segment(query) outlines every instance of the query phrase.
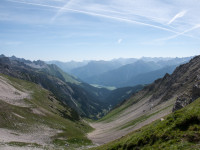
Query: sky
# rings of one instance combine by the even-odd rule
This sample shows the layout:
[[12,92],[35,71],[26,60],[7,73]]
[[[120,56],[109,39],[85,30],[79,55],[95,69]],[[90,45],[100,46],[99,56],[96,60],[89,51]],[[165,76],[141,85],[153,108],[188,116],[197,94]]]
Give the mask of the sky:
[[200,55],[200,1],[198,0],[0,0],[0,53],[9,56],[15,55],[15,56],[32,60],[52,60],[69,61],[73,60],[77,61],[88,60],[109,60],[115,58],[139,58],[143,56],[148,57],[182,57]]

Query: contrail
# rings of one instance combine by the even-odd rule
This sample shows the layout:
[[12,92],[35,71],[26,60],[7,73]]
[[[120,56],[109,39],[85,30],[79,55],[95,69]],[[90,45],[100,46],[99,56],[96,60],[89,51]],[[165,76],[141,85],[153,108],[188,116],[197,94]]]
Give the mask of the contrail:
[[53,18],[52,16],[51,22],[52,22],[59,16],[65,11],[63,10],[66,10],[69,4],[72,0],[71,0],[67,1],[67,2],[64,6],[60,8],[56,14],[55,14]]
[[[145,26],[147,26],[158,29],[174,33],[178,34],[179,32],[174,31],[170,29],[166,28],[151,24],[141,22],[128,19],[124,18],[117,17],[105,15],[96,13],[90,12],[79,10],[67,8],[63,8],[63,10],[66,10],[78,13],[87,14],[87,15],[96,16],[100,17],[105,18],[116,20],[124,22],[128,22],[130,23],[137,24]],[[58,9],[62,9],[62,7],[53,6],[51,5],[41,4],[26,2],[18,1],[10,0],[6,0],[8,1],[18,3],[26,4],[30,5],[39,6],[53,8]]]
[[[164,40],[170,40],[170,39],[173,39],[181,35],[184,35],[185,33],[187,33],[196,29],[195,29],[200,28],[200,24],[197,24],[197,25],[187,30],[186,30],[184,32],[179,33],[173,36],[167,37],[167,38],[159,39],[155,41],[164,41]],[[190,36],[190,37],[196,38],[197,39],[200,39],[196,37]],[[188,35],[189,36],[189,35]]]
[[177,19],[182,17],[188,12],[186,11],[182,11],[180,12],[173,17],[168,23],[168,25],[169,25]]

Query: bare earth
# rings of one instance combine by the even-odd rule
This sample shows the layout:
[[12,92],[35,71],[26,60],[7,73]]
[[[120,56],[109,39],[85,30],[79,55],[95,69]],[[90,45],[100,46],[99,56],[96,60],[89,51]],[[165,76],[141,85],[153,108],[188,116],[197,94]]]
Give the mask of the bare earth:
[[[94,123],[90,123],[90,124],[95,130],[92,132],[88,134],[88,138],[92,140],[94,144],[99,145],[101,145],[120,138],[121,137],[131,132],[132,131],[136,130],[147,124],[151,123],[151,122],[163,117],[170,113],[171,113],[172,108],[168,107],[167,109],[163,109],[171,105],[174,103],[174,98],[169,101],[160,105],[153,107],[151,106],[155,106],[159,101],[159,99],[155,101],[152,103],[149,102],[150,97],[147,98],[131,106],[116,117],[110,122],[102,121],[103,122]],[[147,119],[132,126],[124,129],[120,129],[120,127],[121,127],[128,122],[138,118],[139,117],[146,114],[151,114],[156,112],[162,110],[162,108],[163,110]]]
[[[51,139],[50,141],[50,137],[56,135],[59,131],[52,129],[48,127],[42,126],[38,126],[32,129],[31,129],[30,133],[23,133],[17,132],[13,130],[11,130],[0,128],[0,149],[18,149],[18,148],[14,146],[10,146],[4,143],[15,142],[31,143],[35,143],[41,145],[45,147],[48,143],[49,146]],[[27,149],[37,149],[33,147],[31,147],[25,147]],[[19,147],[19,149],[22,149],[23,147]],[[36,148],[39,149],[41,148]]]
[[29,97],[29,93],[28,92],[24,92],[20,91],[14,87],[10,84],[9,83],[7,79],[1,76],[0,77],[0,100],[2,100],[6,102],[7,103],[14,105],[21,106],[22,108],[22,106],[26,107],[27,106],[24,102],[23,100],[24,98],[28,98]]

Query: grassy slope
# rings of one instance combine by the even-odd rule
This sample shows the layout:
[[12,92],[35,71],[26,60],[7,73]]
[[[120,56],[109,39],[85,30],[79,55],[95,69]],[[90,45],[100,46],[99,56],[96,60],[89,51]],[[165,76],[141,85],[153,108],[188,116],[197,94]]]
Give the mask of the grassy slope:
[[63,71],[58,67],[55,65],[47,65],[49,66],[42,71],[44,71],[50,74],[51,75],[58,77],[58,78],[61,77],[60,79],[61,79],[63,78],[65,82],[74,83],[72,84],[77,84],[77,85],[81,83],[75,78],[75,77],[68,74]]
[[136,149],[134,150],[141,149],[167,149],[171,150],[171,149],[175,150],[188,149],[200,149],[200,98],[199,98],[191,104],[186,107],[171,114],[165,117],[163,121],[158,120],[131,133],[120,139],[99,147],[93,148],[96,150],[129,150]]
[[[0,128],[5,128],[13,130],[16,130],[20,132],[26,133],[35,125],[44,125],[54,129],[57,129],[63,131],[52,138],[52,144],[63,147],[65,143],[69,143],[71,149],[74,147],[91,144],[91,141],[86,138],[85,134],[93,129],[87,125],[87,124],[80,120],[78,116],[74,111],[67,107],[62,105],[58,100],[56,100],[52,93],[42,88],[38,85],[32,83],[7,76],[0,74],[2,76],[8,79],[13,86],[19,90],[31,91],[31,98],[23,100],[31,106],[26,108],[12,105],[5,102],[0,101]],[[40,115],[32,113],[32,108],[36,108],[46,115]],[[17,117],[12,113],[15,113],[25,118],[25,119]]]
[[169,105],[169,106],[157,111],[150,114],[146,114],[141,116],[136,119],[133,120],[126,123],[118,129],[121,129],[119,130],[127,128],[132,126],[132,127],[136,125],[141,122],[142,122],[155,115],[163,111],[164,110],[169,109],[167,108],[172,108],[173,106],[174,105]]

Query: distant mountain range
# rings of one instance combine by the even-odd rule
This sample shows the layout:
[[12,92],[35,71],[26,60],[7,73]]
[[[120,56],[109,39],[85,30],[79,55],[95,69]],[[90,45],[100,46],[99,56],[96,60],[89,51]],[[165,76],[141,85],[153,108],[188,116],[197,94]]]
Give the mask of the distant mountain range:
[[119,87],[134,86],[140,84],[147,84],[151,83],[158,78],[162,77],[167,73],[171,74],[178,65],[188,62],[192,57],[178,58],[164,58],[160,57],[156,58],[147,57],[143,57],[140,59],[133,58],[125,59],[116,59],[109,61],[91,61],[85,62],[87,61],[81,62],[73,62],[75,65],[69,69],[69,66],[67,70],[65,67],[72,63],[72,61],[68,63],[56,62],[52,62],[50,63],[54,63],[60,67],[63,68],[64,71],[68,72],[74,76],[75,76],[81,80],[90,84],[95,84],[103,86],[110,86]]
[[[96,67],[98,68],[99,67],[102,69],[99,70],[95,69],[98,72],[94,73],[96,72],[92,70],[88,70],[93,72],[92,74],[96,74],[102,73],[108,70],[107,68],[109,68],[113,69],[119,67],[123,65],[129,64],[134,62],[138,60],[135,58],[120,58],[118,59],[114,59],[110,61],[106,61],[102,60],[98,61],[92,60],[87,60],[79,62],[77,61],[63,62],[55,60],[53,61],[46,61],[47,64],[55,64],[61,68],[64,71],[68,73],[76,72],[75,70],[79,68],[84,67],[88,68],[88,69]],[[89,71],[87,76],[91,76]],[[110,67],[107,67],[104,66],[107,65]],[[79,71],[77,70],[77,75]],[[103,69],[104,67],[106,68],[105,69],[105,70]],[[86,73],[87,71],[87,70],[85,71]]]

